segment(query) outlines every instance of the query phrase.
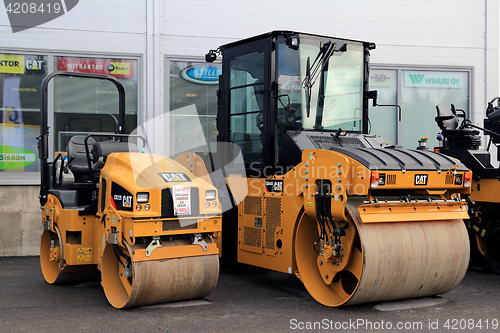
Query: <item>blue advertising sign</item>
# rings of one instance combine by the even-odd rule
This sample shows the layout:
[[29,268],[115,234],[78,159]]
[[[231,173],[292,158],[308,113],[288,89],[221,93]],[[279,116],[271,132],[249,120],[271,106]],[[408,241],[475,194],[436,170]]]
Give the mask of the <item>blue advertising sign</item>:
[[180,71],[180,76],[184,79],[191,82],[201,84],[218,84],[219,80],[219,77],[222,73],[222,69],[213,65],[194,64],[185,68]]

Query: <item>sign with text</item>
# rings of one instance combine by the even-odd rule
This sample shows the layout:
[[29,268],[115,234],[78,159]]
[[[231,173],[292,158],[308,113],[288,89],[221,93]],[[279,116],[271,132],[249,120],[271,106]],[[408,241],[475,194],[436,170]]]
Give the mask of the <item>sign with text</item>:
[[301,92],[303,89],[302,83],[300,77],[301,76],[281,75],[280,74],[278,81],[278,90],[283,93],[288,92]]
[[24,56],[22,55],[0,54],[0,73],[20,74],[24,74],[25,70],[24,67]]
[[395,71],[387,70],[372,70],[370,73],[370,77],[369,86],[372,87],[391,87],[393,83],[395,80],[395,76],[396,72]]
[[57,71],[63,71],[98,74],[105,74],[113,76],[117,78],[134,78],[134,62],[131,60],[107,59],[88,58],[58,57],[57,60]]
[[456,72],[432,71],[404,71],[404,81],[405,87],[439,88],[465,88],[466,79],[466,75],[464,73]]
[[25,167],[30,165],[36,162],[37,156],[34,152],[29,150],[22,147],[0,146],[0,169],[16,169]]
[[221,65],[208,65],[192,64],[180,70],[180,76],[184,79],[191,82],[201,84],[219,84],[219,77],[222,73]]
[[191,194],[190,185],[179,185],[177,186],[172,186],[172,192],[174,207],[174,214],[178,216],[179,215],[191,215]]
[[11,74],[44,74],[46,70],[46,56],[34,55],[28,55],[6,54],[0,54],[0,73]]

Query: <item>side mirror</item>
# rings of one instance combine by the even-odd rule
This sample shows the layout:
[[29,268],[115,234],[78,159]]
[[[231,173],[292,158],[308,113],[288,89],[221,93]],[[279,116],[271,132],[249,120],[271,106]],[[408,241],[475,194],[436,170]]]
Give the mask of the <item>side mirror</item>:
[[216,52],[213,50],[209,50],[209,51],[205,56],[205,60],[206,62],[210,62],[210,63],[214,62],[217,58]]
[[367,95],[368,99],[372,99],[373,101],[373,106],[377,106],[377,100],[378,92],[375,90],[371,91],[369,91]]

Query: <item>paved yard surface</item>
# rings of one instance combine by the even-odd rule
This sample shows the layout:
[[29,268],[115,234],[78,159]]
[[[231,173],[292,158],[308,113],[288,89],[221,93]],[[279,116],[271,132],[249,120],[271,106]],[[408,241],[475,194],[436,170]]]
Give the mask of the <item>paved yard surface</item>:
[[321,306],[310,297],[298,279],[293,276],[245,266],[222,271],[216,290],[205,299],[150,306],[117,311],[108,304],[99,282],[87,282],[70,285],[54,286],[46,284],[39,269],[39,257],[0,257],[0,332],[198,332],[378,332],[500,332],[500,276],[488,271],[469,271],[463,281],[455,290],[442,296],[413,300],[368,304],[334,309]]

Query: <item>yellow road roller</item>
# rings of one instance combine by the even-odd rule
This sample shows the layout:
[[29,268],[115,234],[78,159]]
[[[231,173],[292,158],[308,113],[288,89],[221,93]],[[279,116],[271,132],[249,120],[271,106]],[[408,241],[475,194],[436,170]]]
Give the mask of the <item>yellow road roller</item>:
[[472,174],[462,163],[450,157],[430,151],[404,149],[389,145],[378,135],[369,134],[368,101],[375,94],[368,89],[369,73],[369,52],[376,46],[372,43],[286,31],[274,31],[225,45],[206,53],[206,61],[212,62],[222,55],[222,74],[219,81],[217,129],[219,142],[239,145],[244,160],[246,177],[235,175],[223,165],[234,158],[230,152],[218,150],[208,154],[187,153],[177,157],[176,161],[188,168],[192,160],[203,160],[205,167],[194,171],[196,176],[202,177],[222,169],[221,176],[213,181],[220,193],[229,192],[235,198],[241,198],[240,188],[249,189],[246,198],[232,208],[223,211],[222,230],[214,239],[221,252],[223,262],[234,257],[238,262],[296,275],[314,299],[327,307],[443,294],[457,286],[465,275],[469,260],[469,240],[463,220],[467,218],[467,204],[462,196],[469,194]]
[[[162,156],[144,153],[145,138],[123,134],[125,116],[125,95],[123,85],[115,77],[92,74],[61,72],[54,72],[46,77],[42,83],[41,122],[41,133],[39,143],[39,155],[41,163],[41,185],[40,196],[43,230],[41,237],[40,258],[42,272],[45,279],[50,284],[99,278],[109,303],[116,308],[122,308],[203,297],[211,293],[217,284],[219,272],[219,250],[211,235],[221,230],[221,211],[216,188],[209,182],[199,179],[177,162]],[[66,152],[57,153],[54,159],[49,159],[49,129],[47,121],[47,100],[49,83],[55,76],[81,78],[98,81],[111,81],[118,91],[119,119],[112,117],[117,124],[116,133],[91,133],[73,136],[69,139]]]
[[[437,113],[436,121],[442,132],[438,137],[441,146],[435,148],[442,153],[460,159],[473,173],[471,192],[468,205],[470,218],[466,222],[470,237],[472,263],[473,267],[479,267],[490,266],[496,273],[500,274],[500,222],[498,218],[498,212],[500,208],[500,198],[498,194],[500,187],[500,168],[493,165],[489,150],[494,146],[498,149],[500,142],[500,97],[496,97],[489,102],[486,111],[486,117],[483,128],[473,124],[467,117],[465,111],[454,106],[436,105]],[[486,149],[481,149],[481,131],[489,137]],[[497,153],[497,164],[500,159],[500,154]]]

